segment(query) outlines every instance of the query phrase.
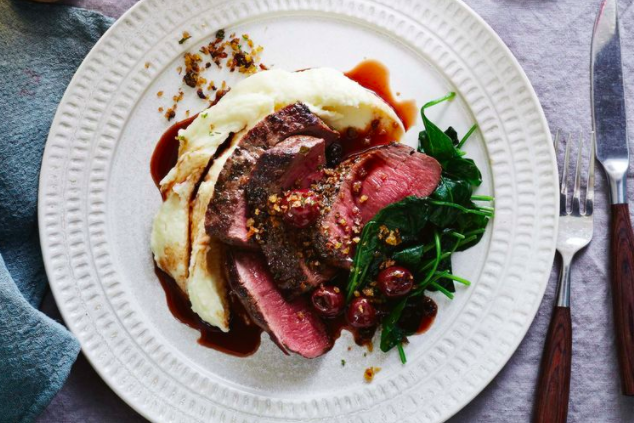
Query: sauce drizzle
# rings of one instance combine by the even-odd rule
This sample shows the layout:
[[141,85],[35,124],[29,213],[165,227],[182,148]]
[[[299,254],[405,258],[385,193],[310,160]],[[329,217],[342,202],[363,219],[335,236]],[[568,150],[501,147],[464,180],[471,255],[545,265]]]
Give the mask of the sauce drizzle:
[[406,131],[415,123],[418,111],[414,100],[397,101],[390,88],[389,77],[389,71],[387,67],[379,61],[370,59],[362,61],[356,66],[344,74],[349,78],[375,93],[393,108],[395,112],[403,124]]
[[197,114],[188,118],[175,123],[166,130],[158,141],[151,158],[150,165],[150,170],[152,178],[157,188],[160,188],[160,182],[176,164],[178,157],[179,141],[177,138],[179,130],[187,128],[199,114]]
[[390,144],[392,142],[396,141],[395,138],[391,132],[379,127],[379,120],[374,120],[367,130],[361,131],[350,128],[348,130],[341,134],[340,143],[342,150],[344,159],[363,152],[373,147]]
[[438,308],[436,303],[429,297],[425,296],[423,299],[422,311],[423,309],[422,317],[419,324],[417,329],[416,334],[421,334],[427,331],[431,326],[435,320],[437,314]]
[[173,316],[183,323],[200,332],[199,344],[234,356],[245,357],[255,353],[259,348],[262,330],[248,319],[246,312],[239,301],[230,294],[230,304],[231,314],[230,331],[226,333],[206,323],[192,310],[190,300],[170,276],[155,266],[155,272],[165,292],[168,307]]

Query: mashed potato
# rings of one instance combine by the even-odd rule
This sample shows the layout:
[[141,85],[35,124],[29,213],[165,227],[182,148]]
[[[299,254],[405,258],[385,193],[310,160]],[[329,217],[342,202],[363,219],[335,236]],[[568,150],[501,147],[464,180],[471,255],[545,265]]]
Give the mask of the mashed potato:
[[[154,221],[151,240],[151,247],[158,266],[172,276],[191,300],[193,309],[202,319],[224,331],[228,331],[229,313],[226,296],[226,282],[222,273],[221,245],[204,232],[204,211],[212,195],[216,179],[240,137],[234,135],[232,147],[215,160],[207,175],[202,174],[218,148],[232,133],[242,135],[265,117],[290,104],[301,102],[333,129],[342,131],[348,128],[365,129],[374,120],[379,120],[381,126],[390,129],[397,139],[404,133],[403,127],[393,109],[379,97],[335,69],[317,68],[299,72],[290,72],[282,70],[269,70],[255,74],[239,83],[215,105],[204,111],[185,129],[179,132],[179,157],[176,165],[160,183],[165,199]],[[191,201],[194,190],[200,179],[204,177],[195,199]]]

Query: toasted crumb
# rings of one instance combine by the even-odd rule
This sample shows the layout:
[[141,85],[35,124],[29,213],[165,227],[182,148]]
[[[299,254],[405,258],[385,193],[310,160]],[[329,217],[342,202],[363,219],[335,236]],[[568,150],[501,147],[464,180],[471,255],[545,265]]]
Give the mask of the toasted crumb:
[[202,87],[197,89],[197,94],[200,99],[208,100],[208,96],[204,94]]
[[165,117],[168,121],[174,118],[175,116],[175,107],[173,107],[166,110],[164,117],[165,115]]
[[163,107],[159,107],[158,110],[159,113],[161,113],[165,110],[164,109]]
[[179,90],[178,94],[177,94],[172,97],[173,101],[177,103],[181,101],[183,99],[184,95],[183,91]]
[[360,203],[363,203],[367,201],[368,200],[368,196],[364,194],[365,195],[362,195],[359,199]]
[[[255,44],[248,34],[242,34],[238,36],[234,33],[228,37],[224,29],[216,31],[215,38],[201,47],[198,52],[187,51],[183,54],[184,63],[176,68],[177,73],[182,76],[184,84],[195,90],[199,98],[210,102],[210,107],[216,104],[230,89],[224,80],[219,88],[213,80],[209,81],[202,74],[216,64],[219,68],[226,67],[232,72],[236,70],[247,75],[268,68],[259,62],[263,48]],[[174,106],[167,110],[165,117],[169,120],[175,117],[176,106]],[[183,44],[193,36],[187,31],[183,31],[179,44]],[[172,98],[176,104],[183,98],[182,91]],[[163,96],[163,90],[156,93],[159,98]],[[145,62],[145,69],[150,68],[150,62]],[[215,92],[215,99],[211,96],[210,92]]]
[[194,54],[188,52],[184,54],[185,72],[186,70],[183,80],[189,87],[195,88],[203,83],[201,80],[199,85],[200,73],[201,70],[199,64],[203,61],[200,55],[196,53]]
[[371,383],[373,381],[374,377],[381,369],[380,367],[370,367],[365,370],[364,374],[364,378],[367,383]]
[[393,246],[399,245],[402,241],[399,230],[397,229],[395,230],[390,230],[389,234],[385,240],[386,244]]
[[144,66],[147,70],[149,68],[151,64],[149,63],[151,62],[145,62]]
[[396,264],[397,263],[393,260],[389,259],[381,263],[379,267],[381,270],[392,266]]

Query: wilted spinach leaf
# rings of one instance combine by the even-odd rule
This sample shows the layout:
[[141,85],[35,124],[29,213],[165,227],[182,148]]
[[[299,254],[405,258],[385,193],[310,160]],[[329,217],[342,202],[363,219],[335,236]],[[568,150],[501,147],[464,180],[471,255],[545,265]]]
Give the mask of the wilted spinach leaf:
[[468,182],[472,185],[479,186],[482,181],[481,173],[473,161],[463,157],[465,153],[460,148],[466,140],[474,131],[477,126],[474,125],[463,140],[459,141],[456,132],[451,126],[444,132],[426,117],[425,110],[430,107],[451,99],[455,97],[455,93],[449,93],[448,95],[440,99],[428,103],[423,106],[421,110],[421,116],[426,130],[419,133],[419,143],[418,150],[428,155],[433,157],[441,164],[443,175]]

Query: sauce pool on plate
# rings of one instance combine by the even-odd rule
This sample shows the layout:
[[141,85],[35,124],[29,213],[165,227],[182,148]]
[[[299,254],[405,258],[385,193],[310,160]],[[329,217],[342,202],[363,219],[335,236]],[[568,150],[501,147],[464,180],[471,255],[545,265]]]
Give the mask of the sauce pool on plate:
[[158,189],[160,182],[177,163],[178,156],[179,142],[177,138],[179,130],[187,128],[195,119],[199,114],[195,115],[175,123],[166,130],[158,141],[151,158],[150,167],[151,176]]
[[185,294],[171,277],[157,267],[155,272],[165,292],[168,307],[173,316],[183,323],[200,332],[199,344],[234,356],[245,357],[255,353],[259,348],[262,330],[246,318],[246,313],[239,301],[230,296],[231,309],[232,315],[230,325],[230,331],[226,333],[204,322],[191,308],[191,303]]
[[345,73],[345,75],[376,94],[392,107],[403,124],[406,131],[415,123],[418,111],[414,100],[397,101],[390,87],[389,78],[389,70],[385,65],[376,60],[364,60],[351,70]]

